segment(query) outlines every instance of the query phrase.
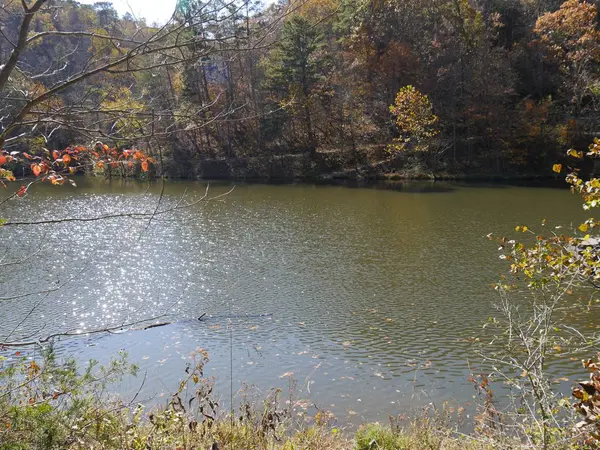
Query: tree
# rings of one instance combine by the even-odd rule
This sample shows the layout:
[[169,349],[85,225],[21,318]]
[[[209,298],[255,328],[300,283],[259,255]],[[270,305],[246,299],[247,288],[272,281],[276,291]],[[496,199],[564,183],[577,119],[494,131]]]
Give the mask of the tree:
[[575,0],[567,0],[558,11],[546,13],[537,20],[534,31],[545,46],[550,60],[557,65],[564,76],[563,90],[571,106],[570,110],[573,117],[578,117],[582,114],[584,106],[584,100],[586,96],[597,96],[600,92],[599,66],[600,60],[600,33],[598,27],[596,6],[585,1]]
[[437,127],[439,118],[433,114],[433,107],[429,100],[428,96],[421,93],[413,86],[409,85],[402,88],[397,95],[394,104],[390,106],[390,111],[395,118],[395,122],[399,130],[400,135],[389,148],[395,151],[411,150],[417,152],[427,151],[431,149],[432,139],[440,133]]
[[284,24],[281,36],[274,49],[269,55],[265,63],[266,80],[265,85],[278,101],[283,103],[293,116],[300,115],[303,125],[303,130],[306,137],[304,141],[309,148],[314,150],[317,144],[312,115],[312,106],[315,95],[315,88],[325,72],[324,59],[320,53],[322,46],[322,37],[317,28],[302,16],[294,16]]
[[[195,127],[202,128],[206,122],[213,122],[229,113],[229,106],[223,103],[218,105],[208,101],[187,110],[175,111],[171,102],[165,102],[161,97],[172,95],[163,86],[173,86],[172,73],[176,68],[226,52],[237,53],[244,51],[244,46],[234,43],[235,34],[215,34],[214,29],[235,13],[230,5],[215,1],[210,3],[210,11],[204,6],[184,16],[178,14],[163,27],[154,28],[127,20],[120,21],[106,4],[90,8],[66,1],[36,0],[22,3],[10,2],[0,8],[0,15],[19,19],[13,22],[14,28],[6,31],[0,39],[12,49],[0,69],[0,148],[30,146],[33,139],[40,139],[48,146],[64,137],[74,134],[88,142],[116,140],[163,146],[168,137],[189,128],[185,117],[203,117],[203,123],[195,123]],[[160,91],[150,91],[140,83],[144,73],[167,78]],[[45,54],[51,55],[47,65],[35,61]],[[205,110],[217,107],[221,109],[209,115]],[[205,33],[196,33],[198,29],[213,30]],[[68,46],[75,50],[60,54]],[[79,20],[88,11],[89,19]],[[235,7],[236,11],[244,6],[243,2]],[[74,135],[64,139],[70,144]],[[115,89],[105,89],[112,84]]]

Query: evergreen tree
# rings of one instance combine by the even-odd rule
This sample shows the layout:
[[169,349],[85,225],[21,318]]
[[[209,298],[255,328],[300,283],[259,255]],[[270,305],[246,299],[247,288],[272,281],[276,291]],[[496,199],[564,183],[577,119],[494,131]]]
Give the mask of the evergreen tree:
[[321,51],[323,47],[323,36],[308,20],[300,16],[295,16],[284,24],[280,40],[268,57],[265,66],[265,87],[271,91],[278,101],[287,103],[287,108],[293,116],[298,115],[303,125],[303,130],[307,138],[303,141],[314,151],[316,143],[311,110],[316,86],[323,77],[326,69],[325,59]]

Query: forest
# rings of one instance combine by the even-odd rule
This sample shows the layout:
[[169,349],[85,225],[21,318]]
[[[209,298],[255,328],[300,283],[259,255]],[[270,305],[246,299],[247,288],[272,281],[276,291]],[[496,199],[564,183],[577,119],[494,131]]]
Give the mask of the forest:
[[[70,0],[52,0],[26,12],[19,1],[6,1],[0,9],[0,60],[5,62],[0,77],[0,140],[6,153],[26,150],[32,155],[50,149],[101,142],[115,148],[140,148],[156,161],[152,172],[162,176],[190,178],[282,178],[419,176],[425,174],[503,175],[550,175],[553,164],[562,162],[567,149],[584,150],[598,130],[600,114],[600,37],[597,4],[575,0],[317,0],[273,4],[266,8],[250,2],[181,0],[172,18],[163,26],[149,25],[129,14],[120,17],[109,1],[87,6]],[[26,174],[28,164],[14,173]],[[30,19],[23,32],[24,17]]]

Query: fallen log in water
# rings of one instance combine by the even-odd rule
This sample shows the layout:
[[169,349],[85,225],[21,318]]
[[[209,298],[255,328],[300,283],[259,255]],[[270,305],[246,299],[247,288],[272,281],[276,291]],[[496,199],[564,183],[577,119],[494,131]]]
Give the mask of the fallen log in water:
[[[130,331],[141,331],[170,325],[177,322],[162,322],[148,325],[141,327],[135,328],[135,325],[146,323],[150,320],[154,320],[158,318],[153,318],[120,325],[118,326],[82,332],[69,332],[57,333],[34,340],[30,340],[0,343],[0,350],[6,348],[23,347],[46,344],[59,337],[81,337],[104,333],[119,334]],[[272,313],[264,314],[244,314],[224,316],[209,316],[205,313],[192,321],[201,321],[205,318],[216,319],[226,319],[230,320],[234,318],[241,318],[245,319],[254,318],[262,318],[271,317]],[[187,320],[182,322],[188,322]]]
[[[153,328],[160,327],[172,324],[174,322],[164,322],[148,325],[144,327],[136,328],[134,326],[154,319],[146,319],[139,321],[133,322],[117,326],[82,332],[69,332],[57,333],[44,337],[39,338],[35,340],[8,342],[0,343],[0,349],[18,347],[23,347],[46,344],[59,337],[83,337],[102,333],[119,334],[130,331],[141,331]],[[205,313],[195,320],[200,320],[207,314]]]

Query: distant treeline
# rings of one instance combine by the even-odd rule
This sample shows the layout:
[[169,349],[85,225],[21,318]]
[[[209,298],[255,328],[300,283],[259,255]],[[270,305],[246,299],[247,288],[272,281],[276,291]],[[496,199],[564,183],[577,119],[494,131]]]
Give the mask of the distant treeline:
[[[182,27],[200,17],[184,30],[191,43],[184,49],[172,46],[181,55],[154,53],[148,70],[106,70],[62,90],[34,112],[53,116],[31,132],[35,117],[11,133],[24,136],[6,144],[31,150],[101,140],[114,145],[143,147],[157,159],[162,174],[186,177],[210,176],[209,166],[229,164],[229,174],[274,176],[373,167],[379,163],[387,172],[410,159],[411,148],[391,153],[384,149],[400,134],[390,108],[401,88],[411,85],[428,97],[437,118],[436,155],[411,159],[433,171],[452,173],[549,173],[553,163],[561,162],[569,148],[584,150],[600,129],[600,36],[596,4],[577,0],[381,0],[309,0],[304,3],[280,3],[265,9],[251,3],[189,0],[181,3],[168,28]],[[90,61],[109,60],[157,29],[126,15],[120,18],[109,2],[84,5],[68,0],[54,0],[46,11],[35,16],[29,33],[55,32],[28,45],[7,88],[0,93],[15,109],[19,99],[73,77]],[[0,61],[4,64],[10,56],[24,16],[20,1],[0,6]],[[281,161],[299,167],[275,169]]]

